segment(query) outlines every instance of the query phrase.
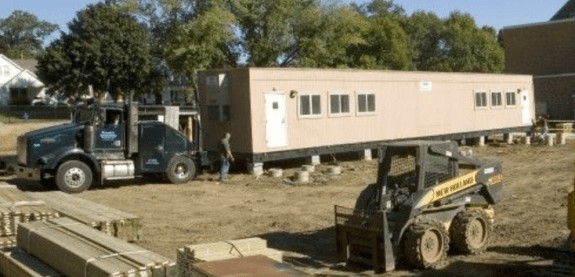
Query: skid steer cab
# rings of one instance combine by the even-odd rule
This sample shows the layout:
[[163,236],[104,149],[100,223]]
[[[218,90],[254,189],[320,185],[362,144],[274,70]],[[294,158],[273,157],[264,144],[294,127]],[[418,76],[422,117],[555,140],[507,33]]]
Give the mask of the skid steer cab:
[[461,155],[455,142],[417,141],[406,141],[386,144],[382,146],[376,183],[367,186],[359,195],[354,209],[335,206],[335,223],[337,252],[340,260],[349,263],[361,263],[369,265],[377,272],[394,270],[398,261],[403,261],[410,266],[422,269],[438,267],[442,264],[450,247],[462,254],[477,254],[485,251],[491,234],[494,215],[492,206],[498,202],[502,185],[502,166],[495,160],[479,160]]
[[[76,107],[71,123],[35,130],[19,136],[17,140],[17,150],[18,166],[16,170],[17,176],[24,179],[36,180],[46,187],[56,187],[65,192],[74,193],[86,190],[94,183],[103,184],[105,180],[130,179],[139,176],[163,176],[172,183],[186,183],[195,177],[197,167],[207,162],[205,153],[198,151],[198,145],[192,142],[182,133],[163,122],[155,121],[138,121],[138,104],[131,101],[127,103],[91,103]],[[195,126],[199,126],[199,120]]]

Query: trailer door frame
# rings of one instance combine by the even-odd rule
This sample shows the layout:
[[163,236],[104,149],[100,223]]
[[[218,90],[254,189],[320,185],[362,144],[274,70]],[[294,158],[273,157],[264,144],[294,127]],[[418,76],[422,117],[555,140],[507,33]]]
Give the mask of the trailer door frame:
[[525,89],[521,91],[520,95],[521,99],[521,107],[522,123],[525,124],[531,124],[532,122],[533,117],[531,114],[531,105],[529,97],[529,91]]
[[264,104],[265,108],[266,147],[271,148],[276,148],[288,146],[287,135],[287,120],[286,97],[283,92],[269,92],[265,94]]

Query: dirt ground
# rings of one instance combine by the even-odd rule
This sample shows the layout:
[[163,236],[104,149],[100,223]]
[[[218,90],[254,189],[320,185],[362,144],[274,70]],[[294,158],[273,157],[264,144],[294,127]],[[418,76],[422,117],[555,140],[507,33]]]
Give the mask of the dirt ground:
[[[284,164],[283,179],[264,175],[259,178],[235,171],[230,182],[219,184],[213,180],[218,176],[208,173],[200,174],[196,180],[180,186],[148,180],[135,180],[109,183],[102,187],[95,187],[77,196],[141,216],[144,223],[144,240],[138,244],[175,260],[176,249],[185,245],[257,236],[267,240],[269,246],[283,251],[285,261],[306,272],[319,275],[358,276],[374,275],[373,271],[360,267],[347,267],[335,259],[333,208],[335,204],[352,207],[356,197],[364,186],[374,181],[376,173],[376,161],[363,161],[357,155],[356,159],[337,160],[343,174],[333,177],[325,173],[327,165],[319,165],[311,176],[312,184],[294,185],[285,180],[298,168],[293,165]],[[566,195],[573,183],[575,154],[575,140],[567,140],[567,145],[553,146],[506,145],[499,141],[490,141],[490,146],[470,148],[477,157],[496,157],[503,162],[505,185],[501,202],[496,207],[494,232],[487,253],[475,256],[450,255],[446,266],[436,270],[414,271],[400,265],[399,270],[383,276],[547,276],[553,259],[564,256],[563,250],[569,233],[566,227]],[[14,158],[16,137],[19,133],[55,123],[50,121],[13,124],[0,124],[0,155],[9,160]],[[42,190],[39,185],[4,177],[4,182],[17,185],[24,190]]]

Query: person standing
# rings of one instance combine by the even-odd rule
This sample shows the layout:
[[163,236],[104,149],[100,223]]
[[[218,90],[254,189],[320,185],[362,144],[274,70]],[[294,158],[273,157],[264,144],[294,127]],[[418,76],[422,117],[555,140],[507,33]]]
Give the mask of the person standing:
[[230,161],[233,162],[234,158],[231,152],[231,150],[229,142],[231,135],[229,132],[226,132],[223,138],[219,141],[218,145],[218,149],[220,153],[220,161],[221,161],[219,174],[219,181],[225,181],[225,180],[228,176],[229,169],[230,165]]

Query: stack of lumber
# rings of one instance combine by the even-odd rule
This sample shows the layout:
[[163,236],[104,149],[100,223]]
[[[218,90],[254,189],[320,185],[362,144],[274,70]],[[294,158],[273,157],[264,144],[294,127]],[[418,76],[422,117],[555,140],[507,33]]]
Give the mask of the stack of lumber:
[[43,220],[60,216],[58,212],[50,208],[43,202],[30,197],[15,187],[10,185],[0,185],[0,248],[4,248],[12,246],[14,241],[14,236],[16,233],[18,223],[39,220]]
[[177,276],[177,269],[174,262],[160,255],[120,239],[110,236],[69,218],[56,218],[43,221],[38,221],[20,224],[17,236],[17,242],[18,246],[56,270],[66,276],[138,276],[165,277]]
[[51,191],[47,192],[28,192],[29,196],[44,202],[50,207],[65,216],[76,220],[101,231],[109,235],[128,241],[137,241],[142,239],[142,225],[141,218],[131,214],[103,205],[68,194],[58,191]]
[[273,249],[267,247],[267,241],[257,237],[243,239],[217,242],[213,243],[190,245],[178,249],[177,258],[178,269],[180,273],[180,276],[193,276],[194,268],[195,263],[212,261],[216,261],[243,257],[261,255],[265,256],[281,263],[282,261],[282,252],[277,250]]
[[0,273],[2,276],[19,277],[42,277],[46,276],[55,277],[65,276],[27,253],[20,248],[15,247],[5,252],[0,253]]

